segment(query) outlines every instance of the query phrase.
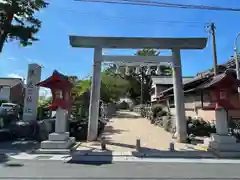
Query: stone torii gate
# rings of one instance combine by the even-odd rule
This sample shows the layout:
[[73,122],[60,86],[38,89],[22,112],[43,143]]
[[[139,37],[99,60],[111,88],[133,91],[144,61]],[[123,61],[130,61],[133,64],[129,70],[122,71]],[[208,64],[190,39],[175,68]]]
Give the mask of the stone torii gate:
[[[100,94],[100,85],[101,79],[100,75],[101,71],[101,65],[102,61],[113,61],[109,59],[114,57],[102,56],[102,49],[105,48],[132,49],[146,48],[167,49],[172,49],[172,58],[166,57],[157,57],[159,58],[148,56],[144,57],[146,61],[150,61],[154,59],[154,62],[159,61],[164,60],[168,62],[171,61],[173,70],[174,98],[175,102],[176,114],[176,122],[177,138],[179,142],[185,142],[187,134],[186,129],[184,99],[184,94],[183,89],[182,78],[181,59],[180,50],[192,49],[201,49],[205,48],[207,42],[207,38],[153,38],[131,37],[102,37],[80,36],[70,36],[70,43],[72,47],[81,48],[94,48],[94,55],[93,70],[90,101],[89,112],[88,141],[96,140],[97,136],[98,124],[98,117]],[[140,61],[133,56],[125,58],[129,61]],[[124,61],[122,57],[115,57],[114,60]]]

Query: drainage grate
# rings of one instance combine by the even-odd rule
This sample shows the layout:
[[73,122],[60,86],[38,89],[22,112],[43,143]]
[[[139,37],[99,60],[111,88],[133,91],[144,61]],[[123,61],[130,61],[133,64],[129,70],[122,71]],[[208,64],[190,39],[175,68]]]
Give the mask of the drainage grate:
[[54,156],[38,156],[34,159],[41,160],[43,160],[52,158]]

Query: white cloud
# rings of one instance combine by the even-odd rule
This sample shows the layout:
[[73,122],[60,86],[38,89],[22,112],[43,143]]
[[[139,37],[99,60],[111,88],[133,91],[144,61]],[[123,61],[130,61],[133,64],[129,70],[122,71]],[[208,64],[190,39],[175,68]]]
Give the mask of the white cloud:
[[40,96],[47,98],[52,96],[51,91],[50,89],[41,87],[40,86],[39,95]]
[[9,61],[17,61],[17,59],[13,57],[10,57],[6,59]]

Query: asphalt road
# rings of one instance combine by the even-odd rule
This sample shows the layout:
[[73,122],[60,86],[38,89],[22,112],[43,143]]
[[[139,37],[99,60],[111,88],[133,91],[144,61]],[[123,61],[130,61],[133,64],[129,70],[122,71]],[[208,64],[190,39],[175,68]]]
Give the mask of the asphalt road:
[[51,180],[55,179],[58,180],[85,179],[89,180],[100,179],[107,179],[111,180],[118,179],[118,180],[125,179],[139,179],[137,180],[148,179],[152,180],[155,179],[165,179],[172,180],[170,179],[178,180],[182,179],[186,180],[191,179],[215,179],[213,180],[220,179],[224,180],[233,179],[240,179],[240,164],[238,163],[233,164],[229,163],[225,164],[217,163],[200,163],[160,162],[156,162],[152,163],[148,162],[118,162],[111,164],[81,164],[65,163],[61,161],[38,161],[15,160],[0,164],[0,179],[16,180],[17,179],[30,179],[28,180],[41,179]]

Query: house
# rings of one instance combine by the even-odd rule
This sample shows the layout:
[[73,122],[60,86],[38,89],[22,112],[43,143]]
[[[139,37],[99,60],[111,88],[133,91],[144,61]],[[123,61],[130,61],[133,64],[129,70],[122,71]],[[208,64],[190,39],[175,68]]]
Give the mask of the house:
[[21,105],[23,105],[24,101],[24,94],[25,90],[24,87],[24,83],[22,79],[20,78],[0,78],[0,101],[5,101],[18,104]]
[[[172,76],[153,76],[151,77],[152,81],[151,96],[151,103],[156,103],[157,99],[156,99],[160,94],[163,91],[173,86],[173,80]],[[193,79],[195,77],[189,76],[185,76],[187,77],[183,77],[183,83]]]
[[[216,103],[212,103],[213,101],[210,93],[208,89],[212,86],[221,83],[225,83],[230,81],[225,79],[236,79],[235,66],[234,60],[231,59],[226,63],[218,66],[218,74],[216,75],[213,74],[212,70],[207,71],[198,73],[196,77],[191,80],[184,83],[185,107],[185,112],[186,116],[197,117],[201,118],[206,121],[214,121],[216,120],[214,107]],[[173,87],[163,90],[157,98],[157,101],[165,106],[167,111],[174,115],[175,111],[174,98]],[[228,117],[240,118],[240,101],[238,97],[237,87],[231,87],[230,91],[227,96],[228,103],[236,109],[234,110],[227,110]]]

